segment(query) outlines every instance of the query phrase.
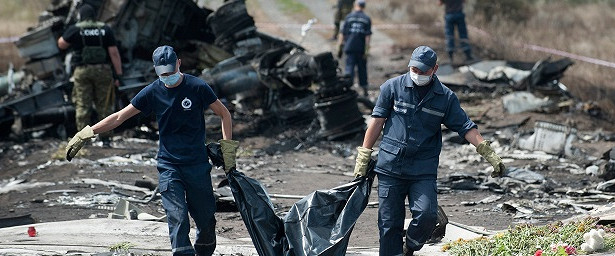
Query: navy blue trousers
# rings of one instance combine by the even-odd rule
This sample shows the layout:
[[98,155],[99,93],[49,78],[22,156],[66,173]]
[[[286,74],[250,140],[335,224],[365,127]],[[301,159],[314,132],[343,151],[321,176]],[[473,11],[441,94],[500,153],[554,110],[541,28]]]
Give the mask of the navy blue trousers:
[[346,59],[345,74],[349,75],[354,83],[355,71],[355,66],[358,74],[359,85],[362,87],[367,88],[368,84],[367,79],[368,79],[367,74],[367,67],[366,69],[367,61],[363,52],[345,52],[347,57]]
[[[384,174],[378,173],[378,195],[379,199],[378,222],[380,237],[380,244],[379,255],[383,256],[402,255],[403,241],[405,235],[406,246],[415,251],[420,250],[425,242],[430,238],[437,221],[437,185],[435,179],[419,180],[410,180],[395,178]],[[407,197],[409,204],[409,208],[412,214],[412,219],[405,234],[403,225],[405,218],[405,203]]]
[[[212,166],[208,163],[203,163],[192,165],[179,165],[164,163],[158,163],[159,179],[159,187],[162,198],[162,203],[167,215],[168,226],[173,255],[212,255],[216,247],[215,220],[214,215],[216,208],[210,173]],[[189,213],[196,225],[196,239],[193,247],[189,237],[190,227]]]
[[458,12],[456,13],[450,13],[445,15],[445,31],[446,49],[449,53],[453,53],[455,50],[455,36],[454,31],[456,26],[459,35],[460,43],[459,45],[462,51],[468,55],[472,52],[469,44],[468,33],[466,24],[465,19],[465,14],[462,12]]

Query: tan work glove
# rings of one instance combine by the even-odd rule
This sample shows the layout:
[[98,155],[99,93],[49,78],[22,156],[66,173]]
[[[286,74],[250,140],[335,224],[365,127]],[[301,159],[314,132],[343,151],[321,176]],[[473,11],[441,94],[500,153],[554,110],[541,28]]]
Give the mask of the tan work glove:
[[92,129],[89,125],[85,126],[81,131],[77,132],[74,136],[68,143],[66,147],[66,159],[69,161],[73,160],[72,159],[88,140],[94,137],[95,137],[95,135]]
[[371,46],[367,45],[365,47],[364,56],[362,57],[367,58],[367,57],[369,53],[370,47]]
[[234,140],[229,140],[221,139],[223,140],[219,140],[219,141],[221,148],[224,164],[224,169],[225,173],[232,171],[230,170],[236,167],[236,153],[238,148],[239,142]]
[[491,141],[485,140],[479,144],[476,148],[477,152],[482,156],[493,166],[494,170],[491,174],[491,177],[501,177],[504,175],[505,167],[501,159],[494,151],[491,147],[490,145]]
[[357,153],[355,168],[353,173],[355,177],[364,176],[366,176],[369,163],[373,149],[369,149],[361,146],[356,148],[358,149],[357,150],[358,154]]

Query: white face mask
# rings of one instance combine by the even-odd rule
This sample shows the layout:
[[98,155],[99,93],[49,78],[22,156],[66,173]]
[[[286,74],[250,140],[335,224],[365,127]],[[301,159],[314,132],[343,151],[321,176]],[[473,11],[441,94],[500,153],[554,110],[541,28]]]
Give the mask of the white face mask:
[[428,84],[431,80],[431,76],[424,75],[420,75],[410,71],[410,76],[413,82],[418,86],[424,86]]

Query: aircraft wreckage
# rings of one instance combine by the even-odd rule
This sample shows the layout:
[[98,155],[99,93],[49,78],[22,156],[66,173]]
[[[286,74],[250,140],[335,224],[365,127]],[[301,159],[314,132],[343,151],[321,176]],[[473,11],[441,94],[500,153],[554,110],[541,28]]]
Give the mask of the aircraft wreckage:
[[[21,56],[26,60],[25,67],[18,71],[10,70],[0,81],[0,134],[4,137],[12,136],[19,139],[27,139],[29,134],[47,132],[62,139],[75,132],[74,109],[70,100],[71,87],[69,60],[71,53],[58,49],[56,42],[66,27],[76,22],[76,14],[80,4],[90,4],[98,10],[98,20],[104,21],[114,29],[123,64],[124,76],[124,85],[118,88],[116,96],[116,110],[124,107],[139,90],[157,78],[151,66],[151,52],[159,45],[172,45],[182,60],[182,71],[202,77],[226,104],[233,104],[234,111],[253,112],[258,109],[264,114],[285,122],[311,121],[320,125],[317,137],[332,140],[362,131],[364,127],[364,120],[357,105],[358,94],[349,88],[353,85],[351,79],[338,73],[338,64],[329,51],[311,55],[298,44],[259,32],[252,17],[248,14],[243,0],[227,1],[215,11],[197,6],[195,2],[188,0],[167,1],[163,0],[92,0],[72,1],[52,0],[49,9],[39,16],[39,24],[20,37],[15,43]],[[133,126],[145,123],[150,117],[137,116],[123,126]]]

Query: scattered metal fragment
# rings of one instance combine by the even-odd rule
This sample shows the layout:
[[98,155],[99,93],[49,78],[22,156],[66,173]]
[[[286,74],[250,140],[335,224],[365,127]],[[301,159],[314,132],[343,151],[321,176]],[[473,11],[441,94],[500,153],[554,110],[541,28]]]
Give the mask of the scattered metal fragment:
[[108,218],[113,219],[141,220],[146,221],[155,221],[166,222],[166,215],[160,216],[162,217],[157,217],[146,212],[137,207],[124,199],[120,198],[115,207],[112,213],[108,213]]
[[89,184],[102,185],[110,187],[114,187],[126,190],[145,193],[146,194],[150,194],[150,190],[146,188],[139,187],[131,185],[123,184],[117,182],[100,180],[101,179],[87,178],[76,180],[71,182],[81,184]]
[[542,121],[536,121],[534,128],[534,132],[529,138],[521,138],[518,144],[520,148],[533,151],[541,151],[556,155],[562,155],[573,156],[572,143],[576,138],[577,130],[568,126]]
[[554,103],[547,97],[541,98],[543,99],[537,97],[531,93],[522,91],[520,92],[513,92],[502,97],[503,104],[505,109],[508,113],[514,114],[529,111],[537,110],[550,105]]
[[609,192],[615,192],[615,179],[612,179],[601,183],[597,185],[596,189],[600,191]]
[[521,168],[516,168],[512,167],[507,170],[506,175],[507,176],[524,182],[530,184],[542,183],[545,181],[545,177],[542,175],[536,172],[527,169]]
[[158,181],[146,175],[143,175],[141,180],[135,180],[135,186],[140,187],[147,188],[151,190],[155,190],[158,186]]
[[0,218],[0,228],[1,228],[24,225],[32,224],[36,222],[32,217],[30,213],[25,215],[16,216],[10,217],[6,217]]
[[492,195],[487,197],[482,199],[483,200],[478,201],[478,203],[485,204],[487,204],[495,202],[501,199],[502,197],[503,196],[496,195]]
[[38,187],[42,187],[55,185],[57,183],[51,182],[27,182],[24,180],[17,179],[9,182],[5,184],[0,184],[0,194],[9,193],[7,192],[14,191],[23,191],[31,188]]
[[64,195],[68,195],[70,193],[75,193],[79,192],[77,190],[69,189],[64,189],[62,190],[52,190],[44,192],[43,195],[53,194],[60,193]]

